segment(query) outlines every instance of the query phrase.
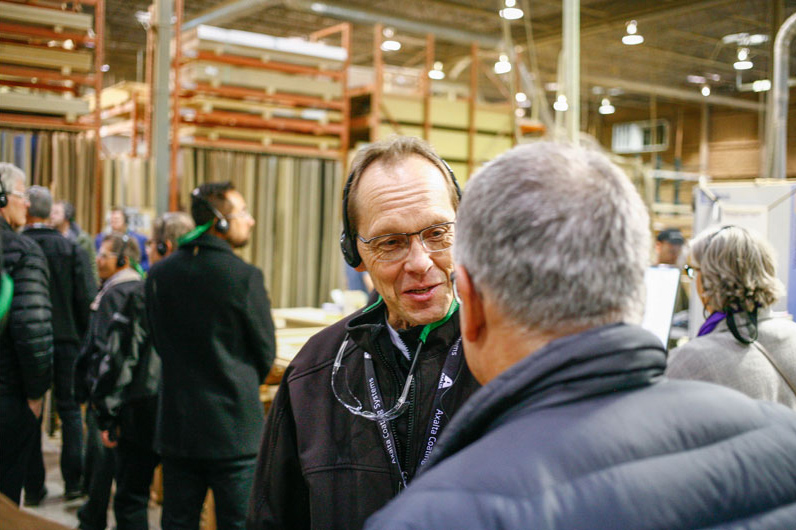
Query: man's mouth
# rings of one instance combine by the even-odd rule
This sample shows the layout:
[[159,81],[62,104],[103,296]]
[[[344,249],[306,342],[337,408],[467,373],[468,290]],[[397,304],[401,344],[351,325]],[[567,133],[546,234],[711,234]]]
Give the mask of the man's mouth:
[[413,289],[405,291],[408,293],[415,294],[424,294],[428,292],[435,287],[433,286],[429,286],[429,287],[418,289]]

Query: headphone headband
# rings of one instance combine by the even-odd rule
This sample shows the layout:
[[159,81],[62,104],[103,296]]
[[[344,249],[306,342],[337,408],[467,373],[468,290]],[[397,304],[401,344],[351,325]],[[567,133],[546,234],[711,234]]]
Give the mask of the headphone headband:
[[[354,169],[349,174],[343,192],[343,229],[340,239],[340,247],[345,260],[351,267],[357,267],[362,261],[348,216],[348,201],[356,170]],[[462,192],[454,173],[449,164],[437,155],[436,160],[440,162],[446,170],[449,177],[455,189],[459,201],[462,196]],[[371,162],[372,163],[378,161],[378,159]]]

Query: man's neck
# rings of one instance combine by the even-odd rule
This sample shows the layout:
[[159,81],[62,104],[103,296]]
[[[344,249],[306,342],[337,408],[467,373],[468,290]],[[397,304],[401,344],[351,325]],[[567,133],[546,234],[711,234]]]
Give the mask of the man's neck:
[[45,225],[46,227],[50,227],[47,219],[36,217],[29,217],[29,221],[28,225],[34,226],[41,227],[41,225]]

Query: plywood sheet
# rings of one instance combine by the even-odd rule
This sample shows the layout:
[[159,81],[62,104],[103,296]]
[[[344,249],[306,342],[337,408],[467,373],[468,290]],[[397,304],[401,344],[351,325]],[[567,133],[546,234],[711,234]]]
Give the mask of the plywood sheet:
[[301,75],[293,75],[248,68],[243,68],[200,61],[186,65],[183,70],[183,77],[185,82],[206,82],[216,86],[227,85],[252,88],[260,88],[271,93],[286,93],[315,96],[329,99],[340,98],[342,94],[342,85],[332,80]]
[[73,51],[59,50],[55,48],[46,48],[6,43],[0,43],[0,63],[4,63],[58,69],[68,67],[74,72],[87,72],[91,69],[93,57],[91,52],[83,51]]
[[267,118],[274,117],[281,117],[299,119],[310,121],[316,121],[320,123],[339,123],[342,119],[342,112],[322,109],[307,109],[287,107],[269,103],[205,96],[192,96],[181,101],[180,106],[198,109],[204,112],[210,112],[214,110],[230,110],[261,115]]
[[16,22],[54,27],[58,26],[66,28],[72,28],[87,31],[93,27],[93,18],[91,14],[79,13],[62,10],[62,11],[46,8],[8,2],[0,2],[0,11],[3,19]]
[[320,136],[284,133],[273,131],[261,131],[254,129],[249,129],[229,127],[211,127],[189,126],[181,128],[180,133],[184,137],[198,136],[207,137],[211,139],[219,139],[224,138],[246,140],[261,141],[265,145],[271,142],[311,146],[317,146],[327,149],[339,148],[340,142],[339,137],[329,136]]

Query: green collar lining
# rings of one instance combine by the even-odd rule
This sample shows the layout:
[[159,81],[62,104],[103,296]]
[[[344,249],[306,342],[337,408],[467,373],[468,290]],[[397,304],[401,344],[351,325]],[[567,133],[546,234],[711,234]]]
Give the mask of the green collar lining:
[[8,274],[4,273],[0,277],[0,319],[2,319],[7,313],[11,305],[14,291],[14,284],[12,279]]

